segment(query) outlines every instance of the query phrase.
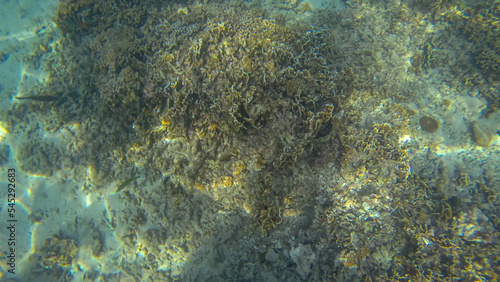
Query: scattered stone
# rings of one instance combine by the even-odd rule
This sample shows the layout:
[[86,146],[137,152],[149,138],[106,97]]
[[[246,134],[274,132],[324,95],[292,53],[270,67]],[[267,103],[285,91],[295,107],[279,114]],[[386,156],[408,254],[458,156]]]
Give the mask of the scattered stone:
[[479,145],[483,147],[485,147],[489,146],[493,136],[490,128],[484,124],[483,124],[476,122],[473,125],[473,138],[475,142]]
[[421,118],[419,122],[422,129],[427,132],[431,133],[435,133],[439,129],[439,125],[437,121],[433,118],[428,116],[425,116]]
[[299,244],[298,248],[292,248],[290,252],[290,256],[293,261],[297,264],[296,272],[300,275],[302,279],[306,280],[311,270],[311,265],[315,259],[315,255],[312,250],[310,245],[305,245]]
[[266,257],[265,257],[267,261],[272,262],[276,262],[278,260],[279,256],[272,248],[268,248],[268,250],[266,254]]

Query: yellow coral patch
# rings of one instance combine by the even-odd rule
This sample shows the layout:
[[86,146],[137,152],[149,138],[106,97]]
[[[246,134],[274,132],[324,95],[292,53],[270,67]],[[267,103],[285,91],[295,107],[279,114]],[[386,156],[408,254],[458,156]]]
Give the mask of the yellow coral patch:
[[242,162],[240,161],[234,164],[235,168],[233,172],[234,176],[238,176],[245,168],[246,170],[246,165]]
[[252,72],[252,63],[251,59],[247,56],[245,56],[245,58],[244,56],[242,60],[243,66],[243,70],[248,73]]
[[200,139],[201,139],[205,136],[205,132],[202,128],[201,130],[197,128],[196,131],[199,138]]
[[232,184],[232,180],[230,176],[224,176],[221,178],[221,182],[220,184],[225,187],[227,188],[231,187],[233,183]]
[[179,8],[177,12],[178,14],[182,14],[181,13],[185,15],[187,15],[189,12],[188,8],[184,7],[180,8]]
[[197,182],[196,182],[194,186],[195,186],[195,188],[202,192],[206,190],[205,189],[203,185],[201,183]]
[[215,131],[213,130],[217,129],[217,124],[210,124],[208,128],[209,131]]

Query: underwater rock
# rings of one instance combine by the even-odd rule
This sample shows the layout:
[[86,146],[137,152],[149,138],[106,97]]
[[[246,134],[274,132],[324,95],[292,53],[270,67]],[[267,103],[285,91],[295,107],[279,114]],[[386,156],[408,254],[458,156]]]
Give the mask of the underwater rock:
[[279,258],[279,256],[272,248],[268,248],[268,250],[265,257],[267,261],[272,262],[276,262]]
[[299,244],[298,248],[292,248],[290,252],[290,257],[297,265],[296,271],[303,279],[307,278],[311,270],[311,265],[315,259],[315,255],[312,250],[310,245],[305,245]]
[[479,145],[483,147],[485,147],[489,146],[493,136],[489,127],[483,124],[476,122],[473,125],[473,138],[475,142]]
[[428,116],[423,116],[419,121],[421,128],[425,131],[431,133],[435,133],[439,129],[439,125],[437,121],[433,118]]

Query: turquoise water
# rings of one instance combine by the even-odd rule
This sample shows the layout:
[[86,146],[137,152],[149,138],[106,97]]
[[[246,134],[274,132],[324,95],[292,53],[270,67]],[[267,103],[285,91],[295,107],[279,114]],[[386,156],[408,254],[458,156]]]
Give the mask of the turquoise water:
[[498,269],[499,120],[498,108],[500,8],[498,1],[346,1],[166,2],[152,1],[65,1],[46,4],[6,1],[0,28],[0,165],[4,190],[0,214],[1,244],[0,275],[6,281],[393,281],[497,281]]

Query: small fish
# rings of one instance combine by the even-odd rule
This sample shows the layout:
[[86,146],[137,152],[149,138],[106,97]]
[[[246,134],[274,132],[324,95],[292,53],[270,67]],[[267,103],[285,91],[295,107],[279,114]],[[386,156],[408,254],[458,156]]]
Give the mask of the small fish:
[[13,97],[20,100],[25,99],[36,101],[47,102],[56,101],[60,99],[60,97],[48,95],[43,95],[39,96],[33,96],[17,97]]
[[122,190],[129,184],[133,181],[141,177],[139,176],[134,176],[129,178],[119,185],[115,193],[116,193]]

